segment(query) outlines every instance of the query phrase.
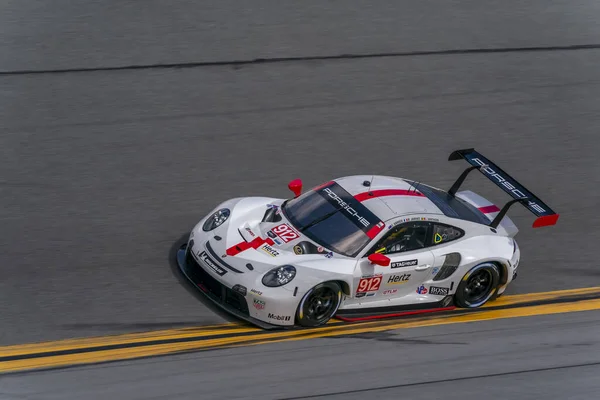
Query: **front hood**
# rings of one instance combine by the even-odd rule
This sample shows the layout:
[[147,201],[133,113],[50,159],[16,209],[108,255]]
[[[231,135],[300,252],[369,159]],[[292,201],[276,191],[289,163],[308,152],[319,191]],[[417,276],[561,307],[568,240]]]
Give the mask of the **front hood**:
[[[208,233],[210,247],[213,253],[213,257],[217,256],[224,262],[235,268],[246,272],[250,269],[258,273],[264,273],[276,266],[287,264],[292,264],[297,267],[305,266],[314,269],[323,269],[328,263],[322,262],[334,258],[346,258],[320,246],[298,231],[284,216],[280,209],[283,199],[278,199],[258,197],[249,197],[232,200],[223,205],[231,210],[231,214],[228,220],[216,229]],[[202,221],[196,229],[199,234],[207,234],[201,230]]]

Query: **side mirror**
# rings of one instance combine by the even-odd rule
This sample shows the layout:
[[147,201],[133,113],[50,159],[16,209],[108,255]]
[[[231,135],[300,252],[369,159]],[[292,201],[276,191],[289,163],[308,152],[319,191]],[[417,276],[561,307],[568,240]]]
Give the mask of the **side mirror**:
[[294,179],[288,184],[288,188],[294,193],[296,198],[297,197],[301,195],[302,189],[303,184],[301,179]]
[[379,265],[384,267],[390,265],[390,258],[382,254],[376,253],[374,253],[368,256],[368,260],[373,264]]

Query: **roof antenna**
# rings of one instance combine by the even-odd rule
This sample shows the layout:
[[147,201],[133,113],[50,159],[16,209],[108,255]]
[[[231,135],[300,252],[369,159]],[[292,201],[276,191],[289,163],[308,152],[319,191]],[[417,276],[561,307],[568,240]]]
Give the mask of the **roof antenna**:
[[372,190],[371,189],[372,183],[374,179],[374,175],[372,175],[372,177],[370,181],[366,181],[366,180],[363,182],[363,186],[365,186],[369,188],[368,191],[369,196],[373,196]]

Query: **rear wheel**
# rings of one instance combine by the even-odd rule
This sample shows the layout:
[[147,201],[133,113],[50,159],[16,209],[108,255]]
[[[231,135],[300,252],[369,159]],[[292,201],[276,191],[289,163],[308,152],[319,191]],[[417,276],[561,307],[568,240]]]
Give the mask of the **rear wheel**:
[[326,324],[335,314],[341,302],[342,296],[342,290],[339,284],[334,282],[326,282],[317,285],[306,293],[299,305],[296,315],[296,320],[299,325],[306,327],[315,327]]
[[493,297],[498,288],[500,277],[498,266],[492,263],[484,263],[476,266],[465,275],[458,286],[455,296],[455,302],[459,307],[466,308],[476,308],[481,306]]

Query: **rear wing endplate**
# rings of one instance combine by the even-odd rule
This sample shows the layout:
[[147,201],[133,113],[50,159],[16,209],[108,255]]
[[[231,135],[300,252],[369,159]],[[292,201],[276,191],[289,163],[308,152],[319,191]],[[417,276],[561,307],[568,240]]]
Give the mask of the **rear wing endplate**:
[[448,159],[450,161],[465,159],[471,166],[462,173],[452,186],[448,192],[453,197],[470,172],[476,169],[480,171],[484,176],[493,182],[505,192],[509,194],[514,199],[505,204],[505,205],[491,223],[490,226],[496,229],[512,205],[516,203],[520,203],[537,217],[533,224],[533,228],[555,225],[559,217],[553,210],[540,199],[495,164],[473,148],[468,149],[456,150],[451,153]]

